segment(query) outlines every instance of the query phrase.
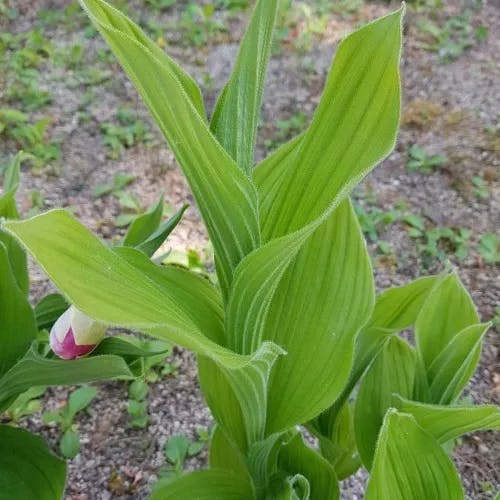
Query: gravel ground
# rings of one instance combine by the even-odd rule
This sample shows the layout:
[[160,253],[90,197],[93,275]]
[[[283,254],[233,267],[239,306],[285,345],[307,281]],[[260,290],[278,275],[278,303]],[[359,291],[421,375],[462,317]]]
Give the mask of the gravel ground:
[[[421,14],[410,10],[406,18],[406,34],[402,73],[404,84],[403,124],[395,152],[364,181],[361,191],[376,194],[376,206],[390,210],[401,199],[429,224],[473,229],[471,240],[474,245],[482,233],[500,231],[500,140],[498,133],[500,122],[500,69],[497,58],[500,51],[500,6],[492,1],[473,13],[473,26],[487,25],[490,36],[472,47],[453,62],[442,65],[437,54],[421,49],[422,33],[417,27]],[[168,206],[178,207],[185,201],[193,205],[168,242],[168,248],[184,250],[192,247],[202,252],[207,244],[206,235],[189,193],[172,156],[155,131],[152,145],[126,149],[118,160],[109,160],[101,144],[100,125],[112,118],[120,105],[132,107],[144,121],[149,122],[145,109],[115,63],[110,62],[106,69],[112,75],[105,85],[96,86],[94,100],[87,110],[91,120],[83,127],[76,117],[81,106],[79,90],[67,88],[72,71],[59,68],[45,73],[43,84],[54,93],[52,135],[63,143],[62,162],[39,172],[24,171],[20,200],[27,210],[30,190],[42,191],[46,208],[70,205],[85,224],[108,240],[118,235],[113,222],[120,209],[113,197],[94,199],[91,194],[96,185],[111,181],[115,172],[126,172],[136,176],[130,190],[139,196],[146,207],[163,192]],[[181,363],[178,375],[153,384],[148,398],[150,425],[145,429],[129,429],[126,418],[126,385],[119,383],[102,384],[90,412],[78,419],[83,441],[81,454],[70,463],[67,500],[145,499],[163,459],[162,448],[168,436],[181,432],[194,437],[196,425],[210,425],[210,416],[198,388],[194,356],[177,350],[174,355]],[[334,16],[321,37],[303,55],[286,47],[271,60],[257,158],[266,155],[264,140],[276,134],[275,120],[289,118],[299,111],[310,117],[319,99],[326,72],[339,39],[352,28],[389,10],[389,5],[372,3],[350,16]],[[481,433],[465,438],[453,454],[470,499],[493,499],[493,491],[500,489],[500,443],[496,434]],[[169,51],[205,85],[209,108],[229,72],[245,22],[244,14],[232,15],[230,35],[199,50],[174,44]],[[380,237],[392,243],[393,255],[380,255],[372,245],[377,285],[380,289],[443,269],[444,263],[436,262],[426,269],[403,224],[395,224],[380,232]],[[487,264],[473,250],[465,260],[451,260],[471,292],[483,319],[491,318],[500,300],[499,267]],[[498,327],[488,333],[480,365],[467,392],[476,402],[500,402],[500,371]],[[410,173],[406,167],[408,147],[416,143],[431,153],[445,153],[450,161],[434,174]],[[367,476],[362,471],[343,484],[343,499],[360,499]],[[26,9],[10,29],[18,33],[30,27],[38,9],[19,1],[19,9]],[[56,450],[56,431],[42,424],[39,414],[25,420],[29,428],[44,435]],[[490,197],[478,201],[469,183],[474,174],[486,178]],[[68,390],[49,390],[43,401],[48,410],[64,403]],[[33,266],[34,299],[50,288],[46,278]],[[78,34],[56,26],[50,36],[60,44],[69,44]],[[440,20],[459,12],[462,3],[452,0],[438,16]],[[62,8],[67,2],[39,0],[35,6]],[[188,468],[196,468],[207,461],[204,454],[188,462]],[[90,53],[103,45],[98,38],[86,41]],[[164,14],[162,21],[178,20],[179,13],[175,11]],[[497,127],[496,135],[484,131],[489,124]]]

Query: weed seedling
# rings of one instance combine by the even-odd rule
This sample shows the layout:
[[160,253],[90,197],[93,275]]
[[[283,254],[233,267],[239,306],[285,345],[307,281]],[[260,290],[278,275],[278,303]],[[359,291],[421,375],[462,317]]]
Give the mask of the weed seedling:
[[479,242],[478,251],[480,255],[486,263],[491,264],[495,264],[500,263],[500,239],[497,234],[491,233],[486,233],[480,238]]
[[41,403],[40,399],[43,395],[46,389],[45,387],[34,387],[29,389],[17,397],[13,403],[9,407],[5,414],[7,421],[16,424],[20,421],[21,418],[38,412],[41,408]]
[[417,145],[413,145],[408,152],[409,156],[409,160],[407,164],[407,169],[414,171],[418,171],[422,173],[431,173],[437,168],[447,163],[448,160],[446,156],[442,155],[430,155],[422,148]]
[[97,394],[96,388],[86,386],[77,389],[71,393],[66,404],[60,409],[54,412],[47,412],[43,413],[42,417],[44,424],[55,423],[60,425],[62,436],[59,443],[59,447],[60,451],[64,457],[70,459],[75,457],[80,452],[80,438],[77,429],[77,425],[74,421],[77,414],[88,407]]
[[147,382],[141,379],[137,379],[130,384],[129,389],[129,398],[127,407],[127,411],[129,416],[129,425],[133,428],[143,428],[147,426],[149,422],[149,418],[147,408],[147,397],[149,390]]

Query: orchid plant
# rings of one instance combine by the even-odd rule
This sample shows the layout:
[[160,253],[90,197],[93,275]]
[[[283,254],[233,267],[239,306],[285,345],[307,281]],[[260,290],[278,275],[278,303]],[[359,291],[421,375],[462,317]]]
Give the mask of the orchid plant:
[[[230,77],[217,102],[209,121],[198,84],[133,22],[103,0],[79,0],[136,87],[174,153],[196,199],[215,251],[217,284],[179,267],[155,264],[139,244],[109,248],[65,210],[53,210],[28,220],[4,222],[3,230],[24,246],[75,308],[100,324],[125,327],[169,341],[197,353],[200,385],[217,425],[210,444],[210,467],[164,482],[153,491],[152,499],[340,499],[339,482],[363,466],[371,473],[365,497],[369,500],[454,500],[464,496],[458,475],[443,446],[467,431],[500,427],[500,411],[494,406],[464,407],[457,402],[477,364],[484,335],[490,325],[480,322],[473,302],[455,273],[427,277],[376,295],[369,256],[348,194],[394,148],[400,113],[400,64],[403,8],[356,30],[340,44],[319,104],[307,130],[254,166],[254,151],[265,77],[278,0],[258,0]],[[300,428],[306,428],[319,442],[318,450],[307,443]],[[411,343],[398,333],[413,327],[415,342]]]

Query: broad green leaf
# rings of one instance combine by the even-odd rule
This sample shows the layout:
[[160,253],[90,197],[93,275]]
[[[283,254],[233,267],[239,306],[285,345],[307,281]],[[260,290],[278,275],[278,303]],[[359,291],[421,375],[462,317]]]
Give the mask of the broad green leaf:
[[68,459],[73,459],[80,451],[80,437],[78,432],[72,429],[67,429],[63,434],[60,441],[59,446],[60,451],[63,456]]
[[106,355],[94,356],[68,361],[46,358],[38,353],[36,342],[21,360],[0,378],[0,411],[10,404],[12,398],[32,387],[43,385],[47,386],[68,385],[73,385],[81,383],[113,379],[133,379],[137,374],[132,372],[131,369],[121,357],[112,355]]
[[390,337],[369,368],[362,380],[356,400],[354,416],[354,423],[357,447],[364,465],[369,469],[371,468],[376,447],[377,440],[386,412],[391,406],[393,392],[405,397],[412,397],[416,366],[416,355],[411,346],[405,341],[397,337]]
[[[265,241],[299,229],[331,212],[348,194],[351,189],[393,148],[398,127],[400,103],[399,63],[401,48],[401,20],[403,9],[393,13],[369,24],[347,37],[339,47],[321,99],[310,126],[286,163],[286,174],[280,176],[279,186],[274,189],[265,182],[258,185],[261,201],[261,227]],[[273,189],[274,197],[266,196],[268,189]],[[279,150],[277,154],[283,154],[289,149]],[[254,180],[259,181],[260,177],[256,172]]]
[[279,451],[278,467],[290,474],[299,474],[304,477],[308,481],[310,488],[310,495],[306,497],[312,500],[335,500],[340,498],[340,494],[338,482],[333,467],[320,455],[305,444],[301,435],[297,435],[281,447]]
[[67,417],[71,422],[76,414],[84,409],[90,404],[97,394],[97,389],[93,387],[80,387],[71,393],[68,400],[67,407]]
[[209,455],[211,468],[219,469],[229,471],[232,475],[244,478],[250,482],[250,478],[245,460],[245,457],[234,443],[229,440],[219,426],[217,426],[214,431],[210,445],[210,451]]
[[147,40],[140,28],[102,0],[80,0],[95,25],[103,35],[142,97],[170,145],[187,179],[206,224],[209,235],[214,245],[220,285],[225,295],[232,280],[233,271],[243,257],[260,244],[260,232],[257,214],[257,196],[253,184],[213,136],[199,111],[187,96],[179,77],[180,68],[173,68],[171,60],[164,54],[152,49],[153,42]]
[[149,500],[178,500],[182,498],[184,500],[253,500],[255,499],[251,484],[241,478],[232,476],[225,470],[212,469],[198,471],[182,476],[169,482],[165,485],[154,490]]
[[386,416],[381,430],[371,474],[366,493],[366,500],[463,500],[464,496],[458,474],[452,462],[436,440],[419,426],[411,415],[389,410]]
[[129,227],[123,241],[124,246],[136,247],[145,242],[158,228],[161,222],[162,216],[163,216],[164,204],[163,196],[162,195],[157,203],[144,213],[135,218]]
[[374,287],[371,266],[362,234],[350,204],[347,200],[316,231],[304,245],[289,266],[277,286],[266,313],[261,335],[264,340],[272,341],[283,347],[287,355],[278,359],[272,373],[269,388],[268,432],[274,432],[313,418],[326,408],[337,398],[347,379],[352,366],[353,349],[356,335],[370,316],[374,300]]
[[330,434],[326,436],[315,432],[319,440],[320,449],[322,454],[332,465],[339,480],[345,479],[354,473],[361,465],[361,461],[357,453],[356,439],[355,438],[353,417],[350,403],[345,403],[334,422]]
[[455,335],[427,369],[427,377],[430,388],[430,394],[433,402],[441,404],[449,404],[456,400],[474,372],[479,361],[483,337],[491,325],[490,323],[471,325]]
[[9,370],[25,353],[36,336],[37,332],[34,314],[25,294],[19,287],[10,264],[8,252],[6,247],[0,240],[0,341],[1,345],[0,354],[0,376]]
[[415,328],[415,335],[418,351],[427,369],[456,334],[465,328],[479,322],[477,313],[471,298],[461,283],[457,275],[452,273],[441,280],[430,292],[417,318]]
[[46,329],[50,329],[60,315],[64,313],[66,309],[68,309],[69,305],[62,295],[55,293],[46,296],[35,306],[34,311],[38,330]]
[[247,174],[251,175],[254,159],[254,151],[263,93],[266,70],[269,58],[278,0],[258,0],[253,12],[253,15],[242,43],[230,78],[223,90],[217,102],[211,124],[211,128],[218,140],[235,161]]
[[13,237],[0,229],[0,244],[3,244],[6,249],[10,265],[18,287],[25,297],[28,297],[29,289],[29,277],[27,263],[27,257],[25,251]]
[[393,404],[397,407],[398,411],[412,415],[420,427],[421,427],[431,435],[441,444],[454,440],[465,434],[483,430],[500,430],[500,408],[494,405],[472,406],[465,406],[457,405],[453,406],[424,404],[404,399],[398,396],[394,396],[393,400]]
[[278,471],[278,459],[281,448],[288,441],[299,431],[292,430],[284,432],[272,434],[265,439],[252,444],[247,453],[247,462],[249,471],[252,478],[256,493],[257,498],[262,498],[268,490],[273,477]]
[[165,222],[154,232],[151,235],[146,241],[137,246],[137,249],[151,257],[165,241],[170,234],[180,222],[184,213],[189,205],[186,204],[181,207],[181,209]]
[[416,321],[422,307],[430,292],[443,278],[442,276],[426,276],[418,279],[402,286],[390,288],[378,295],[374,310],[369,323],[366,328],[380,328],[394,332],[398,332],[413,326]]
[[64,462],[52,454],[44,442],[40,437],[31,434],[25,430],[4,425],[0,425],[0,500],[7,500],[19,499],[26,500],[60,500],[63,496],[66,478],[66,466]]
[[383,346],[388,337],[402,330],[413,326],[430,290],[441,280],[441,276],[431,276],[418,279],[406,285],[388,289],[378,295],[372,316],[368,324],[364,327],[356,338],[353,368],[345,387],[336,402],[313,423],[323,435],[331,435],[338,415],[351,394],[355,386],[369,365]]
[[[230,344],[236,351],[251,352],[264,340],[270,340],[283,347],[287,355],[279,359],[272,373],[268,395],[269,403],[267,433],[276,432],[311,418],[327,407],[337,396],[343,385],[351,367],[354,338],[358,330],[369,317],[373,301],[372,275],[366,248],[350,205],[347,201],[317,231],[303,247],[298,249],[295,235],[272,241],[246,258],[237,270],[229,302],[226,326]],[[351,294],[359,297],[355,307],[346,308],[343,299]],[[314,364],[303,361],[315,358]],[[309,402],[303,405],[304,397]],[[290,245],[282,243],[287,239]]]

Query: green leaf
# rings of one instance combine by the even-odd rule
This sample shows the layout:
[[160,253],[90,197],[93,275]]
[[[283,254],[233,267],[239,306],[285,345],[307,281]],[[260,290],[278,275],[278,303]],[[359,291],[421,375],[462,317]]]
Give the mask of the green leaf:
[[5,245],[0,241],[0,341],[2,346],[0,350],[0,376],[9,370],[27,351],[32,341],[36,338],[37,332],[34,314],[25,294],[19,287],[10,264],[8,251]]
[[177,479],[173,479],[165,485],[155,490],[150,497],[150,500],[178,500],[181,498],[184,500],[254,500],[254,496],[251,484],[241,478],[232,476],[225,470],[211,469],[198,471],[182,476]]
[[463,435],[482,430],[500,430],[500,408],[493,405],[473,406],[457,405],[453,406],[445,405],[436,405],[420,403],[401,398],[401,397],[394,395],[393,400],[393,404],[401,412],[411,414],[415,419],[419,426],[421,427],[431,435],[441,444],[454,440]]
[[157,203],[144,213],[135,218],[129,227],[123,241],[124,246],[136,247],[145,242],[158,228],[161,222],[162,216],[163,216],[164,204],[163,196],[162,195]]
[[405,341],[397,337],[390,337],[373,362],[364,376],[357,396],[354,415],[354,423],[357,447],[364,465],[369,469],[371,468],[376,447],[377,440],[386,412],[391,405],[393,393],[397,393],[405,397],[412,397],[416,367],[416,355],[411,346]]
[[336,475],[340,481],[345,479],[354,473],[361,465],[361,461],[358,456],[354,429],[353,417],[350,403],[345,403],[334,422],[330,434],[326,436],[319,434],[317,435],[322,455],[333,465]]
[[418,316],[415,326],[415,337],[418,351],[425,367],[428,368],[456,334],[467,327],[478,323],[479,319],[474,305],[470,296],[461,283],[457,275],[452,273],[441,280],[430,292]]
[[186,458],[188,451],[189,445],[189,441],[187,437],[182,434],[178,434],[180,435],[175,435],[169,438],[165,446],[165,455],[168,460],[173,464],[183,464]]
[[166,239],[179,223],[181,220],[184,213],[189,206],[190,205],[184,204],[181,209],[165,222],[143,242],[137,246],[137,249],[141,251],[150,257],[154,254],[159,247],[164,243]]
[[366,493],[366,500],[463,500],[464,495],[458,474],[453,464],[436,440],[419,426],[411,415],[389,410],[384,420]]
[[211,124],[211,128],[218,140],[235,161],[247,174],[251,175],[254,159],[254,151],[263,93],[266,70],[270,54],[273,30],[276,16],[277,0],[259,0],[254,8],[253,15],[240,48],[233,71],[217,102]]
[[427,377],[430,388],[430,394],[433,402],[441,404],[449,404],[456,400],[474,372],[479,361],[483,337],[491,325],[491,323],[471,325],[455,335],[427,369]]
[[53,293],[48,295],[41,299],[39,303],[36,305],[34,310],[36,319],[37,327],[39,330],[46,329],[50,329],[55,322],[64,311],[69,308],[69,303],[65,300],[63,296],[57,293]]
[[9,261],[14,277],[21,292],[27,297],[29,292],[29,278],[26,254],[24,250],[14,238],[0,229],[0,244],[3,244],[6,248]]
[[16,203],[15,197],[20,181],[20,168],[22,162],[28,155],[20,150],[9,163],[4,173],[3,192],[2,196],[0,196],[0,217],[4,217],[10,219],[15,219],[19,218],[19,214]]
[[369,365],[383,346],[389,336],[414,325],[421,309],[430,291],[440,280],[441,276],[431,276],[418,279],[406,285],[388,289],[377,296],[375,306],[369,323],[364,327],[356,338],[353,368],[345,387],[336,402],[313,423],[323,436],[328,436],[332,435],[333,430],[337,424],[337,418],[357,383]]
[[[339,47],[321,99],[310,126],[296,147],[290,153],[290,147],[279,151],[280,156],[288,152],[289,159],[284,167],[287,172],[279,177],[279,185],[263,180],[256,169],[255,179],[259,188],[261,203],[261,227],[265,241],[299,229],[332,211],[347,195],[352,188],[385,156],[391,151],[395,143],[400,111],[399,63],[401,48],[401,21],[403,10],[401,9],[369,24],[347,37]],[[269,190],[273,191],[273,196],[266,196]]]
[[210,460],[210,468],[229,470],[232,475],[241,477],[249,481],[250,479],[246,462],[246,458],[232,441],[228,439],[220,427],[216,426],[211,440],[209,456]]
[[300,432],[295,437],[281,447],[279,451],[278,467],[290,474],[299,474],[304,477],[308,481],[310,488],[310,496],[304,497],[313,500],[335,500],[340,498],[340,494],[338,482],[333,467],[322,457],[318,453],[307,446],[304,442]]
[[211,133],[204,119],[186,92],[185,83],[182,79],[187,77],[153,42],[147,39],[138,26],[102,0],[80,0],[97,29],[101,32],[139,92],[169,143],[182,168],[200,209],[215,250],[219,280],[224,294],[231,283],[233,271],[243,257],[260,244],[260,233],[257,214],[257,196],[252,182],[225,151]]
[[[272,341],[283,347],[288,355],[278,359],[269,383],[268,432],[274,432],[308,420],[327,408],[338,397],[351,371],[355,336],[370,316],[374,300],[374,287],[370,261],[356,217],[349,202],[344,202],[312,236],[304,245],[286,270],[281,280],[277,285],[269,305],[260,334],[262,339]],[[356,297],[356,301],[347,304],[348,297]],[[263,284],[265,278],[259,273]]]
[[66,476],[66,464],[51,453],[41,438],[21,429],[0,424],[0,498],[7,500],[15,499],[32,500],[52,500],[61,499],[64,491]]
[[66,458],[71,459],[77,456],[80,451],[80,438],[78,432],[71,429],[65,431],[61,439],[59,446],[62,455]]
[[36,342],[22,359],[0,378],[0,411],[9,403],[9,399],[25,391],[33,386],[42,385],[50,386],[59,385],[70,385],[101,380],[118,379],[133,379],[135,375],[125,361],[121,357],[110,355],[94,356],[68,361],[45,358],[38,353]]
[[71,422],[73,420],[77,413],[88,407],[97,394],[97,390],[93,387],[81,387],[72,392],[69,397],[67,405],[67,410],[68,418]]

